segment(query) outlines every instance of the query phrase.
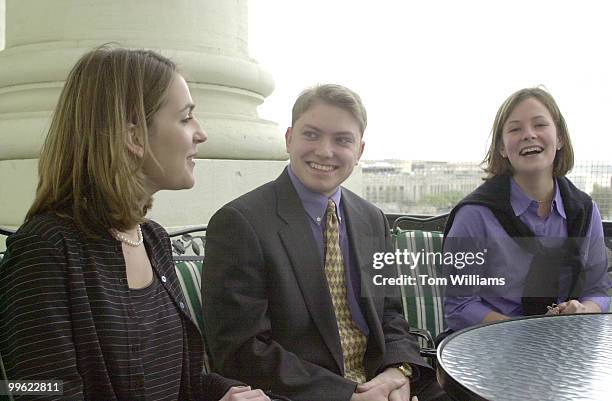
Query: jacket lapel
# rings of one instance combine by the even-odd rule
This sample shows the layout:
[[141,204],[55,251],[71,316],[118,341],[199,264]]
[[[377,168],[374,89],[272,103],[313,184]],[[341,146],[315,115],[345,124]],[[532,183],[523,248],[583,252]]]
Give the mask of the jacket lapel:
[[[365,213],[360,206],[359,201],[355,196],[347,191],[343,191],[342,198],[342,202],[344,209],[344,215],[347,225],[347,233],[349,237],[350,251],[357,267],[359,271],[361,282],[361,291],[360,306],[368,325],[370,332],[370,337],[368,343],[368,348],[374,345],[382,351],[384,348],[384,337],[380,322],[380,318],[383,314],[384,302],[384,297],[379,294],[375,294],[372,290],[372,277],[373,273],[372,264],[373,253],[382,249],[376,249],[377,240],[372,233],[370,225],[363,217]],[[373,354],[380,354],[380,351]]]
[[304,299],[311,316],[336,362],[341,372],[343,364],[339,334],[332,301],[329,292],[323,264],[305,212],[301,202],[285,170],[275,182],[278,202],[277,211],[280,218],[287,224],[279,230],[279,235],[291,262]]

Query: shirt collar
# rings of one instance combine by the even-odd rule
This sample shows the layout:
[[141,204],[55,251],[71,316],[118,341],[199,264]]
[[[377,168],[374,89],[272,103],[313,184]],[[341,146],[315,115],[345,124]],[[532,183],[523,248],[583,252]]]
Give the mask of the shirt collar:
[[339,208],[341,200],[341,189],[339,186],[336,190],[329,198],[325,195],[311,190],[306,187],[293,172],[290,163],[287,170],[291,181],[298,195],[307,214],[315,223],[319,224],[324,223],[324,217],[326,212],[328,200],[330,198],[335,202],[339,221],[342,222],[342,215]]
[[553,209],[556,210],[559,215],[565,219],[567,219],[565,212],[563,201],[561,196],[557,179],[555,179],[555,195],[553,199]]
[[[516,216],[519,216],[525,213],[531,204],[535,204],[537,207],[537,202],[529,197],[516,182],[513,177],[511,180],[511,187],[510,202]],[[557,212],[561,217],[566,218],[563,202],[556,179],[554,180],[555,186],[555,193],[552,204],[552,210]]]

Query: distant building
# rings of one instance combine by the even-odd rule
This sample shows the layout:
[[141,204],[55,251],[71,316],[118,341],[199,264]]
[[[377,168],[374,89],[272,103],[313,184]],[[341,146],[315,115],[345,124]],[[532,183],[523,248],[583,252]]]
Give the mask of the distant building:
[[577,187],[588,193],[592,193],[595,185],[606,187],[612,187],[612,164],[601,162],[576,162],[573,169],[568,175],[568,176]]
[[474,189],[482,182],[483,172],[477,164],[422,161],[380,160],[367,162],[362,164],[364,196],[373,203],[390,213],[405,213],[430,214],[441,213],[450,209],[456,201],[455,198],[460,198]]
[[[447,212],[462,198],[483,182],[484,172],[479,164],[430,161],[410,161],[391,159],[362,162],[363,182],[363,193],[364,197],[388,213],[401,213],[433,215]],[[577,187],[590,194],[597,195],[596,201],[605,219],[612,219],[612,164],[601,162],[577,162],[569,177]]]

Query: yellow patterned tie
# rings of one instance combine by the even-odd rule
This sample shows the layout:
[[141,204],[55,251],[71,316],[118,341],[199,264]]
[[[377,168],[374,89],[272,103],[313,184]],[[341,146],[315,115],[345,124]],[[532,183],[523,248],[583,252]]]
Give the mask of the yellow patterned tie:
[[359,383],[365,383],[366,377],[363,361],[366,348],[367,338],[359,329],[353,319],[348,305],[344,263],[339,241],[339,227],[336,212],[336,206],[333,200],[329,198],[327,208],[327,216],[325,236],[326,240],[325,261],[325,271],[337,321],[344,363],[344,377]]

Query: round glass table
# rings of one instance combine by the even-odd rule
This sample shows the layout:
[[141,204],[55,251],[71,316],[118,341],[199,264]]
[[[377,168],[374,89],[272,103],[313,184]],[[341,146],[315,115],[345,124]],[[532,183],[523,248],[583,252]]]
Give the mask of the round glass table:
[[580,314],[576,315],[541,316],[522,318],[471,327],[448,336],[440,345],[437,352],[437,370],[438,380],[446,392],[457,400],[485,400],[489,401],[516,400],[560,401],[569,400],[612,400],[612,314]]

